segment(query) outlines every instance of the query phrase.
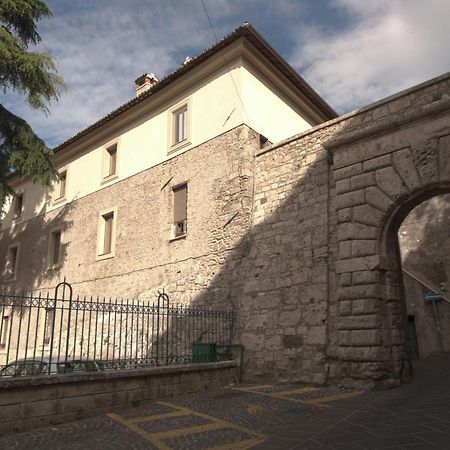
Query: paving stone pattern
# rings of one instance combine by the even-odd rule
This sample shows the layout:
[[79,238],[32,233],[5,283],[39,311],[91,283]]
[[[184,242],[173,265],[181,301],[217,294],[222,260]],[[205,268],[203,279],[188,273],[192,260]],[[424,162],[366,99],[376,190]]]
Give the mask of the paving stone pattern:
[[[450,354],[419,361],[415,367],[415,378],[413,382],[392,390],[357,393],[352,397],[347,397],[351,391],[338,387],[319,388],[297,385],[273,386],[232,386],[216,391],[184,396],[168,402],[143,403],[137,407],[115,413],[119,421],[106,414],[62,425],[14,435],[0,437],[1,450],[77,449],[90,450],[160,449],[199,450],[219,446],[233,450],[256,449],[352,450],[371,449],[409,450],[450,449],[450,386],[448,382],[450,371]],[[321,404],[310,403],[319,398],[325,401]]]

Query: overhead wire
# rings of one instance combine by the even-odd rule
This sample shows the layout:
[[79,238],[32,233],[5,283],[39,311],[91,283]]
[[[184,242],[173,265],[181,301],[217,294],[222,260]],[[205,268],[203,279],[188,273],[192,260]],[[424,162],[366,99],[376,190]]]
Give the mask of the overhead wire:
[[[250,117],[247,111],[243,102],[235,81],[229,65],[224,56],[222,54],[222,58],[225,64],[227,71],[230,76],[232,81],[238,98],[241,105],[246,116],[250,126],[251,126],[251,122]],[[219,39],[214,27],[206,6],[204,0],[200,0],[211,29],[216,41],[216,44],[219,43]]]

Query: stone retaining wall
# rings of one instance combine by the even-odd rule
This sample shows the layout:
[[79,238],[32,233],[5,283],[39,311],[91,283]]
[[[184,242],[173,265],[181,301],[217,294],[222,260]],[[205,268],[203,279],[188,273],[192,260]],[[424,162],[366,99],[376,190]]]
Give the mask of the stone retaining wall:
[[0,433],[13,432],[77,419],[100,412],[107,412],[117,408],[136,406],[143,401],[153,400],[216,388],[232,383],[236,380],[236,363],[231,361],[213,363],[195,364],[178,366],[105,372],[35,377],[9,378],[0,380]]

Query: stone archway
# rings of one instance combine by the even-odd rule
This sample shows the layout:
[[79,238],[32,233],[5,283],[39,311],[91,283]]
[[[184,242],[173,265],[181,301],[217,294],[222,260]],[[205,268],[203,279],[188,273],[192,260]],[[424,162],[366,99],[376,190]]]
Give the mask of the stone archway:
[[437,184],[429,185],[404,197],[391,208],[383,224],[379,238],[380,263],[378,268],[379,274],[380,297],[385,306],[385,322],[387,343],[390,348],[390,362],[394,373],[402,380],[408,379],[411,373],[411,366],[408,337],[406,306],[398,234],[399,227],[414,208],[433,197],[450,193],[450,182],[443,181]]
[[351,384],[392,386],[410,378],[410,368],[407,349],[408,341],[406,334],[405,315],[397,236],[398,227],[413,208],[428,198],[450,191],[450,132],[447,118],[437,110],[435,115],[411,114],[417,120],[411,121],[386,122],[384,128],[380,126],[341,134],[325,146],[333,153],[334,161],[332,169],[336,192],[335,202],[337,217],[337,242],[336,273],[337,277],[336,316],[329,321],[330,335],[336,337],[334,343],[331,339],[329,350],[332,376]]

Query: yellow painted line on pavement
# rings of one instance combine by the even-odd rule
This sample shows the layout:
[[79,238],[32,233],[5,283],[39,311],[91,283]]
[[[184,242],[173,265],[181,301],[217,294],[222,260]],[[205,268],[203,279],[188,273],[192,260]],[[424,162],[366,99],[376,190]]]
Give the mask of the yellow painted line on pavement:
[[[159,404],[170,408],[176,411],[168,413],[158,414],[130,419],[126,419],[114,413],[107,414],[107,416],[130,429],[151,443],[160,450],[173,450],[164,440],[193,434],[222,429],[233,429],[250,436],[251,438],[231,443],[210,447],[211,450],[226,450],[230,449],[237,450],[246,450],[265,441],[266,437],[265,435],[227,421],[180,406],[165,402],[156,402]],[[138,424],[158,420],[188,415],[200,417],[209,422],[205,424],[185,427],[159,432],[149,432],[139,427]]]
[[107,416],[121,424],[130,429],[143,438],[151,443],[160,450],[172,450],[171,448],[158,440],[153,438],[151,433],[149,433],[129,421],[114,413],[108,413]]
[[184,411],[180,410],[181,411],[176,411],[172,412],[157,414],[148,416],[144,416],[131,419],[128,419],[128,422],[138,424],[138,423],[147,422],[165,419],[167,418],[178,417],[188,415],[192,413],[188,410]]
[[345,393],[333,395],[331,396],[314,399],[313,399],[307,402],[314,405],[322,406],[326,406],[325,405],[321,405],[322,403],[326,403],[334,401],[347,399],[356,397],[362,394],[364,392],[362,391],[351,391]]
[[273,393],[274,396],[284,398],[288,396],[300,394],[304,393],[313,392],[319,390],[319,388],[310,387],[306,387],[304,388],[294,389],[282,391],[274,392]]
[[[285,400],[297,403],[304,404],[311,404],[309,400],[302,400],[288,397],[287,395],[289,391],[280,391],[284,395],[280,396],[277,392],[270,393],[258,391],[257,389],[249,388],[232,388],[232,389],[244,392],[246,392],[281,400]],[[315,406],[323,408],[329,408],[329,405],[315,404]],[[294,394],[297,393],[298,389],[293,389],[292,391]],[[311,390],[316,389],[314,388],[310,388]]]

